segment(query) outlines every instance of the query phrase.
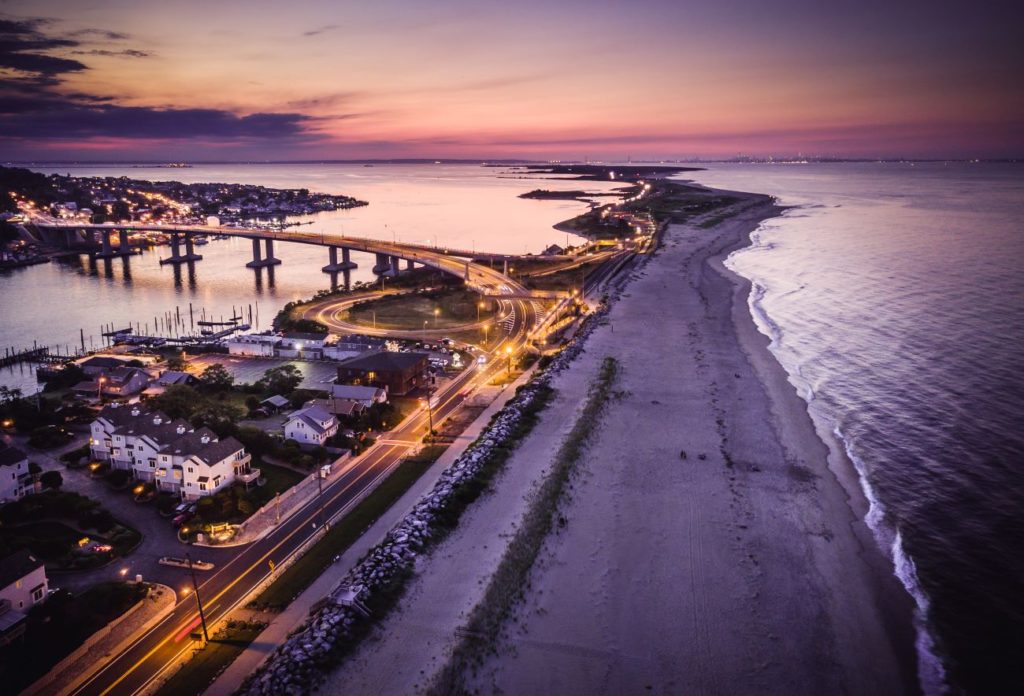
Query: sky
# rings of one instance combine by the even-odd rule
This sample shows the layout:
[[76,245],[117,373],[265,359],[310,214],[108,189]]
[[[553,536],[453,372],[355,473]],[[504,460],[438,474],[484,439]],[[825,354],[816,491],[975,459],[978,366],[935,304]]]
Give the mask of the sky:
[[1024,4],[1010,2],[758,0],[505,0],[300,0],[268,2],[261,0],[0,0],[0,161],[212,161],[403,158],[652,160],[752,156],[995,158],[1024,157]]

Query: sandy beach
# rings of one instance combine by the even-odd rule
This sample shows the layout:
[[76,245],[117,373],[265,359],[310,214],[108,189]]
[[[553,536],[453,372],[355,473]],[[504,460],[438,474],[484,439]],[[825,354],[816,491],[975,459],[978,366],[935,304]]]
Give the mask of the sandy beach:
[[325,692],[413,693],[421,690],[444,663],[468,612],[477,601],[525,507],[524,497],[545,471],[604,356],[620,360],[622,397],[609,405],[562,510],[568,524],[548,539],[531,574],[525,601],[517,607],[491,657],[465,682],[472,692],[516,694],[547,693],[572,694],[681,693],[894,694],[917,692],[911,603],[861,520],[867,508],[848,462],[832,460],[796,392],[755,327],[747,309],[748,284],[724,268],[722,262],[775,207],[763,201],[710,229],[674,225],[666,231],[664,247],[638,272],[572,367],[553,381],[558,396],[494,485],[495,492],[473,505],[455,533],[423,561],[401,605],[324,684]]

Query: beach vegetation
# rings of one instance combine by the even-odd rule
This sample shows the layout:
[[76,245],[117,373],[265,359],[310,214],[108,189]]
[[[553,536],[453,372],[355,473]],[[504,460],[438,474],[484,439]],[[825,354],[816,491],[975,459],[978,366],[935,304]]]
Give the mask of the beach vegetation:
[[586,402],[571,431],[555,455],[549,474],[531,496],[525,514],[486,589],[482,600],[471,610],[461,638],[454,648],[448,662],[435,678],[429,689],[430,694],[464,693],[463,676],[493,645],[498,638],[501,628],[528,586],[528,576],[545,539],[556,526],[563,527],[568,523],[559,513],[559,506],[564,492],[591,437],[600,423],[600,417],[607,404],[614,396],[612,389],[619,372],[618,362],[609,356],[603,362],[597,378],[591,386]]

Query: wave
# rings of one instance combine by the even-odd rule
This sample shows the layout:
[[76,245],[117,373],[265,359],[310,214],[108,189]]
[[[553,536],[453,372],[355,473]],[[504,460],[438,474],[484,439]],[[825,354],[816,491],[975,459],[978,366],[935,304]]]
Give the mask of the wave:
[[[865,464],[857,455],[851,438],[846,437],[837,423],[826,422],[826,432],[831,431],[853,466],[862,491],[868,503],[868,509],[864,519],[880,549],[888,552],[896,576],[915,602],[914,623],[916,635],[915,644],[918,662],[918,678],[923,692],[928,696],[939,696],[947,692],[945,671],[935,649],[936,642],[928,627],[929,600],[917,578],[916,567],[912,559],[905,551],[899,530],[887,523],[886,509],[873,488]],[[833,420],[811,406],[817,396],[810,380],[805,377],[798,361],[783,360],[784,330],[769,314],[764,307],[764,300],[769,291],[768,284],[758,279],[745,275],[739,270],[734,257],[755,248],[759,251],[770,251],[776,244],[765,240],[763,233],[772,227],[763,223],[750,235],[751,245],[735,251],[724,260],[729,269],[745,278],[752,284],[747,303],[752,317],[759,331],[769,339],[769,349],[786,371],[790,380],[807,404],[811,418],[817,422]],[[826,206],[804,205],[793,209],[797,210]],[[794,213],[788,217],[805,217]]]

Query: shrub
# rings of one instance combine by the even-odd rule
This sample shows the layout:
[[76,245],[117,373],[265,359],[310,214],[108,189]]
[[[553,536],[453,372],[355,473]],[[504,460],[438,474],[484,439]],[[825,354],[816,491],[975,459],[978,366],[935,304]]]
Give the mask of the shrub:
[[57,490],[63,485],[63,479],[61,474],[58,470],[44,472],[40,477],[40,481],[43,487],[47,489]]

